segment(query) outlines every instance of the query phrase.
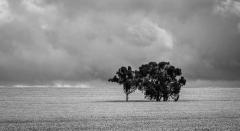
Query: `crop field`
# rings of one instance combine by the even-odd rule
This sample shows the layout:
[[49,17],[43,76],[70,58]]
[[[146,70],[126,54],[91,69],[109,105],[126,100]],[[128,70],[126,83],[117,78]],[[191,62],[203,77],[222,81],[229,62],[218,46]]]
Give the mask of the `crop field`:
[[130,102],[124,102],[125,97],[121,88],[115,87],[108,87],[100,88],[96,87],[86,88],[24,88],[2,87],[0,90],[0,130],[40,131],[51,130],[55,131],[78,130],[161,130],[180,131],[184,130],[207,131],[216,131],[220,130],[224,131],[229,130],[240,130],[240,88],[183,88],[178,102],[168,101],[170,102],[157,102],[145,100],[141,92],[134,92],[130,97]]

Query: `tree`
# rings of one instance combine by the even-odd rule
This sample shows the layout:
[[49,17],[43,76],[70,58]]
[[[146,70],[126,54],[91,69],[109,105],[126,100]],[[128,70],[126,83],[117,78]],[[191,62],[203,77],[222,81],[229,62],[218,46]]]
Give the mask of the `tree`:
[[143,65],[139,67],[139,72],[141,77],[142,83],[140,88],[139,89],[143,91],[145,95],[145,97],[151,99],[149,100],[155,99],[156,101],[160,101],[163,96],[163,100],[166,101],[168,100],[169,96],[177,96],[177,98],[174,98],[178,100],[178,95],[180,91],[181,86],[185,85],[186,81],[183,76],[178,80],[177,81],[177,77],[182,75],[181,70],[182,69],[176,68],[173,66],[168,62],[162,62],[158,63],[154,62],[150,62],[147,64],[143,64]]
[[130,66],[127,67],[129,68],[123,67],[122,67],[117,71],[115,76],[114,77],[109,79],[108,81],[113,82],[115,82],[121,85],[123,85],[123,90],[126,95],[126,101],[128,101],[128,96],[138,88],[136,88],[138,83],[139,82],[136,82],[134,75],[135,75],[134,72]]
[[137,89],[141,90],[144,94],[147,99],[159,101],[163,98],[163,101],[167,101],[170,95],[176,102],[179,98],[179,95],[181,87],[186,84],[186,80],[185,79],[182,75],[181,69],[175,67],[168,62],[158,62],[160,63],[153,62],[149,62],[149,63],[141,65],[138,70],[132,71],[132,69],[129,65],[128,68],[124,67],[122,67],[117,71],[115,76],[113,78],[109,79],[109,81],[118,83],[122,85],[123,85],[123,89],[125,94],[126,94],[126,101],[128,101],[128,95],[133,92]]

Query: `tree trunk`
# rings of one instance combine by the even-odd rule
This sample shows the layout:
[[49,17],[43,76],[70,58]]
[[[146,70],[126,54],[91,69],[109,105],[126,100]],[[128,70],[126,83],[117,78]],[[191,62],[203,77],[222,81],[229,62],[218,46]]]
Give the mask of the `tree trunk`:
[[128,95],[130,94],[126,93],[126,102],[128,102]]
[[160,92],[159,91],[157,92],[156,101],[160,101]]
[[164,94],[163,99],[164,97],[164,101],[168,101],[168,94]]

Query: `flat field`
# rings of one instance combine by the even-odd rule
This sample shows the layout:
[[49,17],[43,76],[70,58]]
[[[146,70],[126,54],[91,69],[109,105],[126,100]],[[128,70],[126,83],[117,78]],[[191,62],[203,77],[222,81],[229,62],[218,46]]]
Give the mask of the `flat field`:
[[13,130],[32,131],[59,130],[63,131],[70,130],[150,130],[167,130],[176,131],[189,130],[202,131],[200,130],[208,131],[223,130],[221,131],[231,130],[240,131],[240,88],[182,88],[180,99],[177,103],[172,101],[166,102],[155,102],[145,100],[141,92],[136,92],[130,95],[130,102],[124,102],[125,97],[120,87],[108,87],[100,88],[96,87],[86,88],[21,88],[6,87],[8,88],[0,88],[0,130]]

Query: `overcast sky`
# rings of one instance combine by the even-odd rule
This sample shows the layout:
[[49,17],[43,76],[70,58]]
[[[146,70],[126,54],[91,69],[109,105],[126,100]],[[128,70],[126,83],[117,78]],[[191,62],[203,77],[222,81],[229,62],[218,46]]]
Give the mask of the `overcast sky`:
[[136,68],[142,64],[151,61],[168,61],[178,67],[182,68],[183,74],[189,81],[224,81],[229,83],[240,82],[240,1],[235,0],[0,0],[0,82],[5,83],[33,83],[57,81],[84,81],[100,79],[105,80],[112,76],[119,67],[129,65]]

